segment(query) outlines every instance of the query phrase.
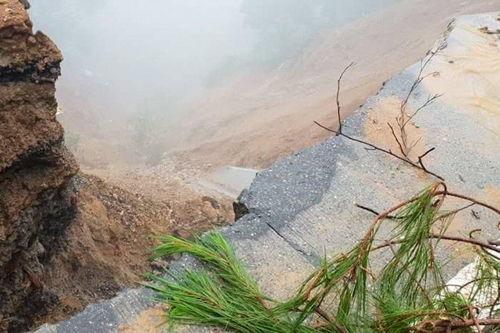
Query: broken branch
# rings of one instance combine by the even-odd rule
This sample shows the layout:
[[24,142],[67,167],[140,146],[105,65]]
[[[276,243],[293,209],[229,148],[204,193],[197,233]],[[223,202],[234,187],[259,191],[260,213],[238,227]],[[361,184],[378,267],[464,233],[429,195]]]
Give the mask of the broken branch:
[[345,137],[347,139],[367,146],[375,150],[382,152],[402,161],[435,177],[440,180],[444,181],[444,178],[440,176],[433,172],[423,168],[419,165],[411,161],[401,157],[389,150],[376,146],[375,145],[365,141],[352,137],[340,132],[331,129],[321,124],[316,121],[313,121],[316,125],[339,136]]
[[353,62],[347,66],[343,71],[339,77],[338,81],[336,99],[337,108],[338,124],[338,128],[337,132],[342,134],[342,123],[341,112],[340,97],[341,85],[341,81],[344,75],[351,67],[355,66],[355,62]]

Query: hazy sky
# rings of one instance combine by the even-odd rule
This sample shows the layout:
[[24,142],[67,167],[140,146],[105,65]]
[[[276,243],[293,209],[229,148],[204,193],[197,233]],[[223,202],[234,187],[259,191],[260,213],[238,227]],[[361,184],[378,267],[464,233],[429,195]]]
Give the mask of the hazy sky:
[[[302,8],[310,9],[310,0],[224,0],[160,0],[152,3],[128,0],[31,0],[32,7],[30,11],[35,28],[43,31],[53,39],[62,51],[65,59],[62,65],[63,75],[58,84],[60,94],[84,96],[97,114],[118,115],[152,110],[169,114],[175,113],[178,101],[188,97],[193,99],[204,86],[208,75],[230,57],[238,63],[243,59],[262,58],[262,52],[275,52],[280,49],[287,50],[285,40],[301,34],[283,34],[265,44],[260,44],[259,55],[252,53],[263,32],[245,25],[245,17],[241,12],[242,2],[247,1],[257,11],[253,18],[261,21],[264,28],[285,27],[289,30],[299,26],[289,19],[301,21],[299,15],[308,16]],[[326,1],[320,8],[328,8],[330,12],[328,19],[341,22],[357,17],[372,7],[378,7],[393,0],[358,0],[347,3],[342,0],[314,0],[315,6]],[[315,24],[316,20],[309,18],[310,24]],[[68,96],[59,99],[64,104]],[[274,33],[267,28],[267,33]]]
[[[117,95],[133,108],[133,104],[143,104],[142,98],[148,100],[161,93],[166,100],[169,96],[178,97],[181,93],[198,88],[211,69],[229,56],[247,54],[252,47],[252,36],[249,30],[243,28],[243,20],[240,12],[241,0],[223,0],[211,1],[189,0],[166,0],[150,3],[122,0],[32,0],[31,16],[36,29],[46,32],[61,49],[65,57],[63,64],[63,76],[59,84],[64,84],[66,77],[73,78],[80,75],[104,85],[114,99]],[[132,100],[132,94],[138,101]]]

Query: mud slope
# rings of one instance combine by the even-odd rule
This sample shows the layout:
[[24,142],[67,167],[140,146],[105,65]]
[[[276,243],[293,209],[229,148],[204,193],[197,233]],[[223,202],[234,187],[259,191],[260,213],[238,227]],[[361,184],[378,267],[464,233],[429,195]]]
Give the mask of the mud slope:
[[76,194],[76,215],[64,236],[64,247],[53,255],[41,278],[43,286],[57,292],[59,304],[53,307],[47,315],[36,318],[34,325],[62,320],[68,316],[84,309],[88,304],[115,296],[123,288],[137,285],[145,271],[156,269],[168,263],[164,262],[149,263],[148,259],[149,251],[155,244],[155,240],[147,236],[155,234],[175,234],[190,238],[194,233],[217,227],[227,223],[229,213],[213,199],[211,203],[200,200],[194,200],[180,204],[151,199],[146,196],[128,191],[109,184],[94,176],[79,174],[72,179],[72,188]]
[[135,285],[145,271],[158,266],[155,262],[152,268],[146,259],[154,241],[146,236],[156,233],[175,233],[189,238],[193,233],[224,224],[231,218],[231,211],[212,198],[195,198],[181,200],[171,205],[160,199],[155,200],[105,183],[96,177],[78,174],[78,166],[64,145],[63,129],[56,119],[55,82],[60,74],[61,53],[51,40],[41,32],[33,33],[32,24],[22,4],[17,0],[1,0],[0,5],[0,332],[22,332],[42,323],[57,321],[83,309],[90,303],[115,296],[118,291],[127,286]]
[[268,167],[277,159],[321,141],[329,135],[313,124],[313,119],[334,124],[335,93],[339,74],[351,61],[357,64],[344,76],[341,100],[344,117],[350,115],[364,103],[366,97],[375,94],[384,81],[423,57],[453,18],[461,15],[498,10],[499,1],[483,0],[472,1],[456,0],[405,0],[379,12],[373,13],[333,31],[327,31],[304,49],[303,53],[291,61],[287,61],[270,73],[253,69],[241,74],[217,89],[209,92],[203,101],[194,106],[195,114],[187,117],[185,130],[180,135],[187,134],[185,143],[190,149],[185,153],[197,162],[257,168]]

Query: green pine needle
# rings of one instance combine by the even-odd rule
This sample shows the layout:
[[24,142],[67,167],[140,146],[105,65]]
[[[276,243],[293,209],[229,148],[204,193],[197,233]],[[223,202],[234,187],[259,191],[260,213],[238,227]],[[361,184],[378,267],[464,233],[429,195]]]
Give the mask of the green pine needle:
[[[466,320],[472,318],[471,309],[478,295],[486,289],[499,296],[500,262],[489,253],[479,247],[475,280],[471,284],[469,297],[465,297],[457,291],[451,292],[446,286],[442,271],[444,263],[437,260],[434,254],[454,214],[442,214],[436,201],[435,187],[430,187],[397,211],[392,233],[383,246],[391,250],[393,255],[382,270],[375,276],[370,267],[371,255],[380,242],[376,242],[379,226],[384,220],[374,221],[374,225],[361,241],[345,254],[340,255],[330,261],[325,260],[299,287],[294,295],[286,301],[274,300],[264,294],[236,257],[229,243],[217,232],[210,233],[203,237],[190,241],[170,236],[158,236],[159,246],[154,249],[152,259],[174,254],[186,254],[198,260],[204,268],[196,270],[185,269],[183,273],[169,273],[164,277],[147,273],[152,282],[144,284],[155,291],[157,300],[168,305],[165,318],[172,329],[178,324],[187,325],[206,325],[220,328],[226,331],[244,333],[310,333],[327,332],[350,333],[379,332],[390,333],[409,332],[422,323],[433,321]],[[500,296],[490,305],[492,315],[496,315]],[[471,328],[462,328],[452,332],[471,332]]]

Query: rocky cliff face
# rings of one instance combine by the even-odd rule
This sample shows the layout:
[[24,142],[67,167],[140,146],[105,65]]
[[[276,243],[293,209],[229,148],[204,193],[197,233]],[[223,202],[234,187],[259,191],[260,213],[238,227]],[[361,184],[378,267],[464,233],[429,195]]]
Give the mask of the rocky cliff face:
[[63,145],[63,129],[56,119],[57,103],[54,96],[56,80],[60,74],[61,53],[49,38],[40,32],[33,33],[32,24],[22,4],[17,0],[0,0],[0,331],[17,331],[27,328],[29,315],[46,309],[48,304],[59,301],[57,297],[40,282],[44,266],[60,245],[60,237],[74,216],[76,204],[70,181],[78,170],[72,156]]

